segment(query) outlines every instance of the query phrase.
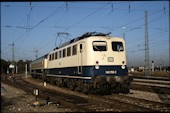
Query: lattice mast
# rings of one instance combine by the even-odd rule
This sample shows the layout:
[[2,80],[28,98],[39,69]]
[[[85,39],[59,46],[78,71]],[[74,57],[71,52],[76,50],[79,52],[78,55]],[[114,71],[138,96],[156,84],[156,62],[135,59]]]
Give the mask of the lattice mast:
[[144,75],[146,76],[150,75],[150,71],[149,58],[149,50],[148,37],[148,29],[147,16],[147,11],[145,11],[145,62]]

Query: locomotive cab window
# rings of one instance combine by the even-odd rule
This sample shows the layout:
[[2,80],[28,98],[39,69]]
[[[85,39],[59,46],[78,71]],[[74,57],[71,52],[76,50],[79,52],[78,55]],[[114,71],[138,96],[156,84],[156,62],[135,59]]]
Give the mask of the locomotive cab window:
[[107,51],[107,43],[104,41],[94,41],[93,44],[93,50],[96,51]]
[[123,44],[122,42],[112,42],[112,50],[115,51],[120,51],[118,52],[123,51],[124,51]]

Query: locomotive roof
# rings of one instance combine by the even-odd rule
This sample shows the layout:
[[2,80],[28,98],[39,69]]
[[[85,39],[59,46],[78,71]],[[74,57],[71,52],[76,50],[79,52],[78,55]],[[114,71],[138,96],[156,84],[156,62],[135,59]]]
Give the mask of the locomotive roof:
[[79,37],[73,39],[69,41],[62,44],[59,48],[61,48],[65,46],[74,42],[76,42],[85,38],[87,38],[91,36],[109,36],[110,33],[104,34],[105,33],[92,32],[88,32]]

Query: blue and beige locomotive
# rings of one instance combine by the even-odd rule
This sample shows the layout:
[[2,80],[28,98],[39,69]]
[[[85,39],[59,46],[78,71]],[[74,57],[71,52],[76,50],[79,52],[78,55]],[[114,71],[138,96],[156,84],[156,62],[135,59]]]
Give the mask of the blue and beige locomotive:
[[81,36],[62,44],[60,47],[56,48],[51,52],[37,59],[30,64],[31,75],[34,77],[41,78],[52,83],[54,83],[60,86],[65,86],[71,88],[72,90],[76,90],[86,92],[91,92],[97,94],[101,93],[114,92],[114,91],[119,92],[123,92],[128,93],[130,88],[130,84],[132,80],[128,75],[128,72],[126,64],[126,58],[125,43],[124,39],[116,37],[112,37],[107,34],[92,32],[88,32]]

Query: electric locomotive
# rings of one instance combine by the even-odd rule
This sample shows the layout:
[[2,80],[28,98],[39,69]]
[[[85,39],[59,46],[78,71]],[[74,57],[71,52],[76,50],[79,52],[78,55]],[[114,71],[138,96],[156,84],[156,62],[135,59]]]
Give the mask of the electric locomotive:
[[125,43],[124,39],[116,37],[112,37],[107,34],[92,32],[88,32],[81,36],[71,40],[63,44],[59,47],[54,49],[53,51],[34,61],[30,65],[31,73],[33,77],[37,77],[42,78],[47,81],[54,83],[60,86],[65,86],[79,91],[96,93],[96,94],[100,93],[115,92],[121,92],[128,93],[130,88],[130,84],[133,79],[128,76],[128,72],[126,64],[126,54]]

